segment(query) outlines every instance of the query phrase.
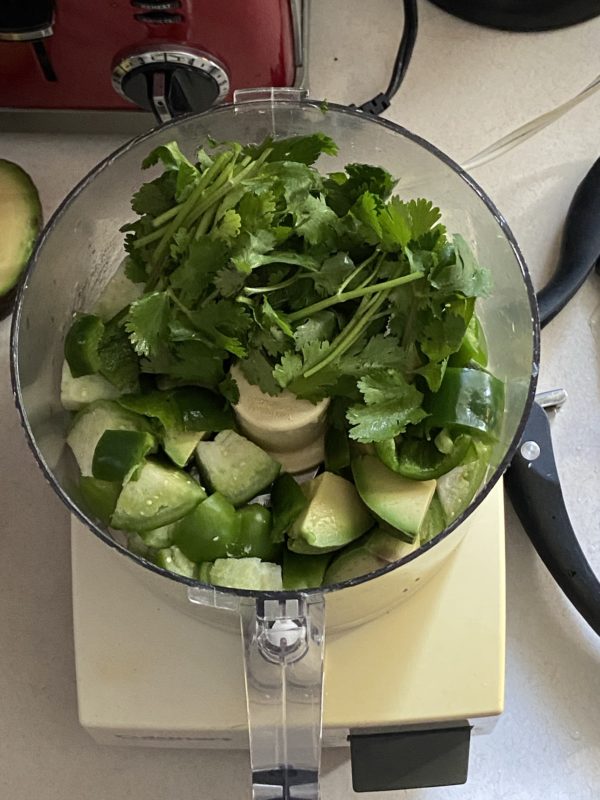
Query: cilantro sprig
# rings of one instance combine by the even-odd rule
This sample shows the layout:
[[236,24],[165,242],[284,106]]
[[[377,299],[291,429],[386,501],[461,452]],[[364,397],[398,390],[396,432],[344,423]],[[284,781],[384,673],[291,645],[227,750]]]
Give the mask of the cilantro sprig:
[[145,292],[119,319],[118,335],[129,339],[102,362],[118,383],[142,373],[155,385],[201,385],[220,392],[227,401],[235,403],[239,392],[228,370],[237,361],[247,379],[271,395],[287,390],[314,402],[333,397],[351,438],[367,443],[395,437],[424,420],[424,394],[439,389],[449,357],[459,350],[477,298],[490,292],[490,277],[461,236],[448,236],[438,208],[428,199],[407,200],[393,194],[398,182],[382,167],[356,163],[325,175],[313,165],[339,153],[336,144],[322,133],[281,140],[268,139],[257,145],[210,142],[189,157],[174,142],[158,147],[142,162],[145,169],[162,166],[163,173],[143,185],[131,200],[136,219],[125,226],[126,274],[132,281],[145,284]]

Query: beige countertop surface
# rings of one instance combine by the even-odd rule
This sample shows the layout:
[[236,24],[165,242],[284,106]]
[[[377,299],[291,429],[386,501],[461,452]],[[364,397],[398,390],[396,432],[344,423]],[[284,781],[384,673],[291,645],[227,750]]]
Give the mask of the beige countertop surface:
[[[0,322],[0,401],[3,423],[0,430],[0,513],[4,551],[0,563],[0,798],[15,800],[166,800],[196,796],[208,800],[247,797],[248,754],[98,747],[78,725],[72,636],[68,513],[45,483],[25,445],[13,405],[8,370],[9,321]],[[388,793],[395,800],[596,800],[600,795],[600,643],[570,607],[544,569],[509,506],[507,513],[508,638],[506,708],[493,733],[472,740],[470,780],[467,786]],[[421,23],[414,57],[404,84],[385,116],[422,135],[461,162],[508,131],[574,95],[600,72],[600,19],[555,33],[516,35],[473,27],[421,1]],[[565,386],[570,399],[553,423],[554,443],[570,515],[587,555],[600,573],[600,279],[594,275],[565,311],[543,332],[540,389]],[[473,174],[503,212],[517,238],[538,288],[552,270],[564,216],[575,188],[599,154],[600,97],[600,92],[543,132]],[[311,94],[341,103],[362,102],[385,87],[403,21],[398,0],[328,0],[314,6],[311,25]],[[0,115],[0,156],[20,162],[32,175],[41,192],[46,219],[71,187],[99,160],[123,141],[123,136],[3,133]],[[346,752],[324,753],[323,800],[346,800],[352,793]]]

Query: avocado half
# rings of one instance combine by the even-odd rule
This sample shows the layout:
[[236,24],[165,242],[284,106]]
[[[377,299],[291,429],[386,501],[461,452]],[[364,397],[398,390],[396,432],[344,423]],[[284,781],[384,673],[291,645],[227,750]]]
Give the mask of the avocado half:
[[42,225],[42,210],[37,188],[28,174],[19,165],[0,158],[0,301],[3,311],[8,310],[10,303],[9,295],[18,282],[31,254]]

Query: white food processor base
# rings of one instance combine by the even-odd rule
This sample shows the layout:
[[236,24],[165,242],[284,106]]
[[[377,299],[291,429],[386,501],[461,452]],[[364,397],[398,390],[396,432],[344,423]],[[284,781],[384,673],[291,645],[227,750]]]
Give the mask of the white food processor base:
[[[435,576],[415,594],[376,619],[358,627],[327,636],[325,649],[324,746],[346,745],[349,732],[369,733],[469,720],[475,731],[485,731],[504,708],[505,580],[503,494],[501,481],[474,513],[477,523]],[[73,604],[79,716],[82,726],[101,744],[167,747],[247,748],[248,738],[240,637],[180,612],[155,595],[124,566],[121,558],[74,519],[72,525]]]

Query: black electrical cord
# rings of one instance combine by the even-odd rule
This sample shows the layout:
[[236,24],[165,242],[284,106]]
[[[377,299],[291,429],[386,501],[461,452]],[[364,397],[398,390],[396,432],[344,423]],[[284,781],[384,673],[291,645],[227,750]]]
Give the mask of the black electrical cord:
[[404,0],[404,26],[390,81],[386,90],[358,107],[362,112],[374,115],[378,115],[382,113],[390,106],[391,100],[401,86],[411,59],[418,31],[418,21],[417,0]]

